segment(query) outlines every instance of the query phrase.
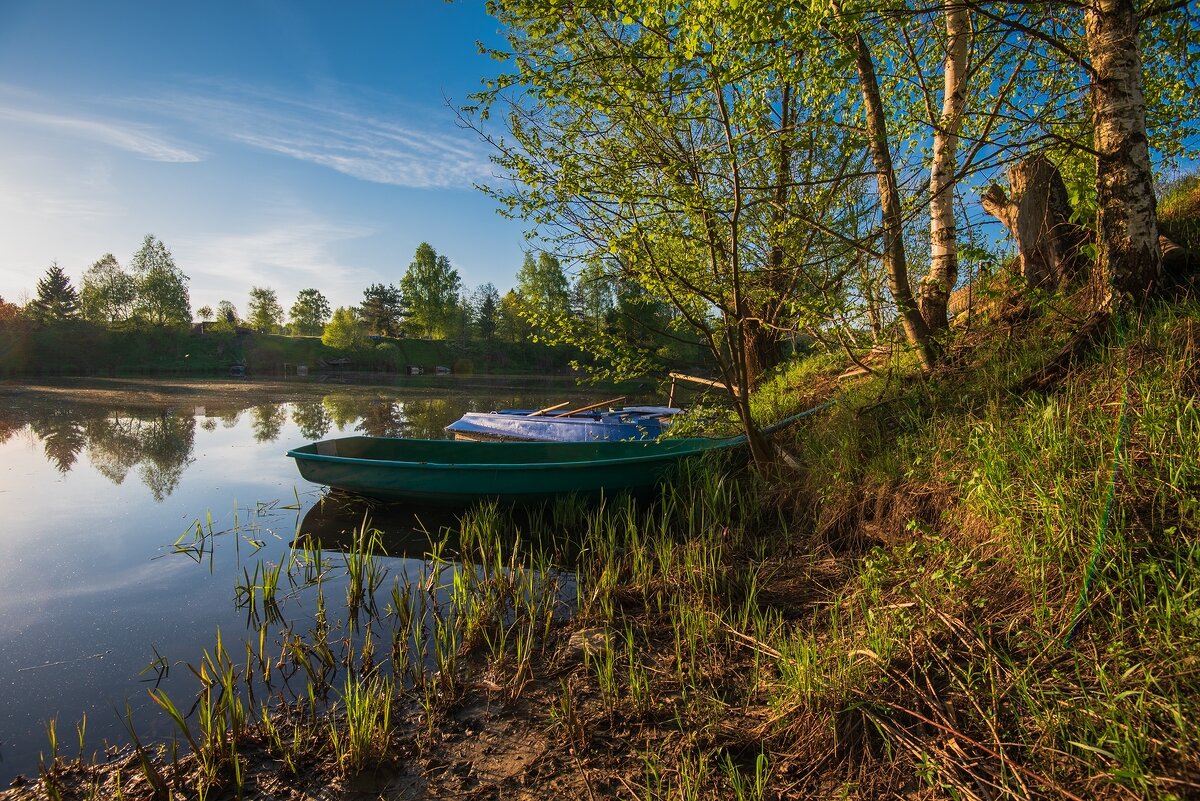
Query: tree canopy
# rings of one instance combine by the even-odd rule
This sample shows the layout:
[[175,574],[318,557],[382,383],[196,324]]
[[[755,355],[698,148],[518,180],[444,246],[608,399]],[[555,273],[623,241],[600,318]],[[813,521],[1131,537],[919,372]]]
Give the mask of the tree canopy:
[[0,322],[15,320],[20,314],[20,308],[13,304],[4,300],[3,297],[0,297]]
[[321,292],[314,288],[307,288],[299,291],[296,299],[289,311],[289,316],[292,333],[307,336],[316,336],[322,334],[325,325],[331,314],[331,308],[328,300]]
[[239,324],[240,320],[239,314],[234,304],[227,300],[222,300],[218,302],[216,313],[217,322],[223,324],[231,329],[235,327]]
[[94,263],[83,275],[80,297],[81,310],[84,318],[96,322],[114,323],[127,320],[132,313],[137,297],[137,285],[132,275],[122,269],[118,261],[111,253],[107,253]]
[[367,333],[390,337],[394,337],[400,334],[400,323],[405,314],[402,293],[396,285],[370,284],[364,291],[363,299],[358,308],[359,318]]
[[[506,68],[463,110],[491,144],[502,180],[488,186],[504,213],[527,220],[537,235],[578,264],[599,263],[610,277],[674,308],[668,324],[694,332],[706,343],[727,384],[739,388],[738,409],[758,457],[746,396],[779,358],[781,339],[799,330],[851,349],[898,328],[928,370],[940,358],[948,294],[959,281],[958,249],[980,243],[961,198],[1024,153],[1046,151],[1061,157],[1076,206],[1084,214],[1114,186],[1130,185],[1111,205],[1125,211],[1151,195],[1136,115],[1168,117],[1179,123],[1195,86],[1197,38],[1179,4],[1122,2],[1103,4],[845,2],[769,5],[708,0],[634,0],[619,9],[598,0],[552,6],[532,0],[494,0],[488,7],[507,32],[506,47],[492,53]],[[1142,211],[1129,218],[1094,217],[1100,235],[1136,230],[1143,245],[1153,239]],[[612,335],[567,318],[556,337],[578,343]],[[1172,62],[1147,82],[1146,104],[1140,95],[1139,25],[1148,62]],[[1149,134],[1165,155],[1182,148],[1162,135],[1195,130],[1194,124]],[[492,114],[502,114],[506,132],[500,137],[488,128]],[[1127,131],[1104,144],[1092,130]],[[629,369],[648,369],[649,362],[632,360]],[[1130,92],[1109,103],[1106,91]]]
[[330,347],[341,350],[347,350],[365,347],[369,343],[356,310],[351,307],[338,307],[334,312],[322,335],[322,343]]
[[275,289],[255,286],[250,289],[248,308],[250,326],[261,333],[273,333],[282,326],[284,314],[283,308],[279,303]]
[[153,235],[147,234],[141,247],[133,256],[130,265],[137,287],[137,298],[133,314],[151,325],[185,326],[191,324],[191,312],[188,288],[188,278],[176,265],[169,249]]
[[500,296],[496,288],[492,283],[488,282],[481,285],[473,292],[470,301],[473,322],[478,336],[485,341],[491,341],[496,335],[498,329]]
[[460,276],[445,256],[440,255],[427,243],[422,243],[417,247],[414,257],[401,281],[400,288],[404,303],[409,313],[409,325],[415,335],[438,339],[445,338],[452,334],[458,306],[458,296],[461,284]]

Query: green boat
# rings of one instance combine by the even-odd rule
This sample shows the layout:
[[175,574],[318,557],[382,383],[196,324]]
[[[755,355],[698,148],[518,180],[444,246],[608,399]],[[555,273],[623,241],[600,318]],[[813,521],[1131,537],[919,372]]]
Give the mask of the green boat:
[[701,453],[744,443],[743,436],[724,439],[686,438],[658,441],[586,442],[485,442],[366,437],[357,436],[320,441],[294,449],[286,454],[295,459],[301,476],[309,481],[359,495],[391,501],[432,504],[465,505],[478,500],[534,501],[566,494],[592,496],[625,492],[638,493],[650,490],[682,460]]

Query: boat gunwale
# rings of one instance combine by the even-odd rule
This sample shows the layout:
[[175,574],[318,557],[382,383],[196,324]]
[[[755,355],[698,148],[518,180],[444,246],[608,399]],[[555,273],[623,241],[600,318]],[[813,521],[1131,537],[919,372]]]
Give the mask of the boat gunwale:
[[[578,459],[573,461],[496,463],[470,462],[409,461],[312,453],[302,451],[302,447],[315,447],[316,443],[287,451],[286,457],[311,461],[360,465],[407,467],[416,467],[427,469],[519,470],[605,466],[651,461],[662,458],[677,458],[716,449],[742,444],[746,440],[741,436],[718,439],[698,438],[674,439],[667,442],[686,442],[694,446],[689,448],[677,448],[664,453],[649,455],[643,454],[612,458],[590,459]],[[541,447],[554,443],[536,442],[503,443],[509,445]],[[454,440],[402,440],[412,442],[454,442]],[[653,445],[653,440],[636,444]],[[379,438],[384,439],[404,439],[400,438]]]

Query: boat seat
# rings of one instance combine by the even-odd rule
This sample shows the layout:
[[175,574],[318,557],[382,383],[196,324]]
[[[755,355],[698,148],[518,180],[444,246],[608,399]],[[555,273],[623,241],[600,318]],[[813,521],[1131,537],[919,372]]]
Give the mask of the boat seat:
[[338,455],[336,442],[331,440],[324,441],[316,442],[316,450],[318,455],[336,456]]

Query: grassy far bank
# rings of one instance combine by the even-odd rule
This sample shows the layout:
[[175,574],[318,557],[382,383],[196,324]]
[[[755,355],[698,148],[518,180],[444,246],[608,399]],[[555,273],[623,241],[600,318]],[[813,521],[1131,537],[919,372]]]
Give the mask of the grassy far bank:
[[66,321],[43,327],[21,322],[0,323],[0,376],[177,374],[228,375],[232,365],[243,365],[248,376],[282,376],[303,363],[313,372],[371,372],[404,373],[411,364],[431,374],[438,365],[451,368],[455,373],[542,374],[567,374],[573,353],[534,342],[515,343],[474,341],[465,343],[446,340],[382,339],[363,349],[343,351],[327,347],[318,337],[295,337],[270,334],[190,331],[168,328],[111,328],[78,321]]
[[[959,335],[949,368],[917,380],[899,364],[850,386],[833,387],[829,358],[793,365],[764,396],[764,420],[832,392],[837,405],[776,441],[800,467],[760,480],[732,461],[703,463],[680,478],[649,509],[618,502],[596,509],[565,502],[530,518],[485,508],[465,517],[457,545],[433,546],[423,579],[388,592],[363,537],[357,556],[330,560],[350,577],[345,613],[337,597],[308,633],[265,630],[244,647],[227,641],[195,662],[206,681],[177,739],[194,753],[178,760],[133,749],[107,770],[48,755],[45,777],[0,798],[170,797],[330,797],[627,798],[1186,798],[1200,796],[1200,411],[1200,303],[1162,304],[1130,320],[1066,371],[1028,385],[1070,335],[1070,304]],[[265,714],[243,705],[237,688],[273,664],[291,670],[299,701]],[[299,577],[322,562],[301,551],[286,569]],[[335,685],[321,667],[332,661],[350,666]],[[262,606],[274,581],[247,581]],[[477,569],[452,570],[450,546]],[[378,599],[373,617],[361,614],[371,594]],[[172,707],[186,714],[194,698],[179,698]],[[334,710],[316,713],[326,692]]]

